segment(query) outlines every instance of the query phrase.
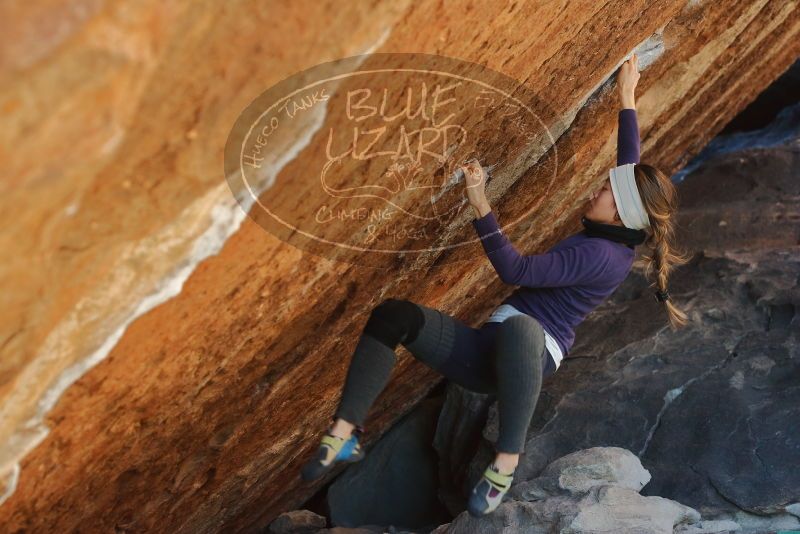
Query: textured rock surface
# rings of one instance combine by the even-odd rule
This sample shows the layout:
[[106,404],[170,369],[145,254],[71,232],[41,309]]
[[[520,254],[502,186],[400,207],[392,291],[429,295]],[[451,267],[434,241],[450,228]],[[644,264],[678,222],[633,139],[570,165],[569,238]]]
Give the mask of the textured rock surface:
[[[637,492],[650,476],[633,453],[619,447],[594,447],[575,452],[559,458],[546,467],[541,476],[517,485],[495,512],[477,520],[464,511],[450,523],[441,525],[430,531],[434,534],[530,533],[557,532],[578,534],[604,532],[617,532],[621,534],[655,534],[690,533],[725,534],[742,530],[735,521],[702,521],[696,510],[671,500],[653,496],[645,497]],[[270,532],[288,534],[305,532],[311,518],[320,518],[306,510],[299,510],[282,515],[270,525]],[[520,499],[521,486],[540,489],[535,498],[526,490],[524,498]],[[374,524],[360,527],[366,532],[373,532]],[[376,532],[399,532],[393,526]],[[335,529],[319,529],[319,534],[339,531]]]
[[[3,168],[0,248],[6,253],[0,269],[4,301],[0,316],[0,467],[3,475],[0,523],[11,532],[92,530],[200,532],[257,530],[310,496],[317,486],[301,485],[296,473],[334,409],[349,357],[371,306],[388,295],[407,297],[478,323],[512,288],[501,285],[477,247],[442,268],[431,258],[414,271],[366,269],[313,256],[280,242],[241,216],[220,173],[224,140],[238,113],[264,88],[309,65],[367,51],[421,51],[468,58],[515,77],[556,107],[569,125],[556,146],[569,144],[576,157],[556,178],[559,186],[547,195],[535,169],[512,169],[493,203],[501,218],[518,216],[534,200],[542,203],[534,218],[517,227],[513,238],[526,253],[541,250],[577,228],[580,203],[614,159],[616,98],[606,81],[627,53],[642,44],[648,64],[638,88],[644,160],[673,172],[799,55],[800,10],[796,1],[609,3],[454,4],[278,3],[100,2],[66,1],[0,6],[0,20],[15,20],[0,33],[0,162]],[[431,388],[437,377],[418,363],[402,357],[390,386],[378,400],[370,417],[370,443]],[[296,199],[296,183],[282,179],[275,193]],[[643,339],[655,332],[633,330]]]
[[[578,451],[557,459],[545,468],[542,478],[536,478],[525,483],[545,490],[538,497],[528,500],[507,499],[488,517],[474,518],[464,511],[450,523],[433,530],[435,534],[514,532],[558,532],[571,533],[616,532],[623,534],[671,534],[678,526],[697,524],[700,520],[700,514],[692,508],[671,500],[653,496],[646,498],[630,487],[640,485],[622,474],[626,472],[640,481],[649,479],[649,475],[632,452],[617,447],[596,447]],[[562,488],[553,487],[553,480],[562,480]],[[738,525],[728,524],[726,529],[715,532],[727,532]]]
[[637,457],[625,449],[610,447],[600,448],[584,449],[558,459],[548,465],[536,479],[519,484],[509,492],[511,496],[524,500],[536,500],[551,495],[573,494],[585,493],[595,485],[610,484],[638,492],[652,479]]
[[307,510],[297,510],[283,513],[271,523],[268,530],[270,534],[284,534],[316,532],[324,528],[327,524],[326,518]]

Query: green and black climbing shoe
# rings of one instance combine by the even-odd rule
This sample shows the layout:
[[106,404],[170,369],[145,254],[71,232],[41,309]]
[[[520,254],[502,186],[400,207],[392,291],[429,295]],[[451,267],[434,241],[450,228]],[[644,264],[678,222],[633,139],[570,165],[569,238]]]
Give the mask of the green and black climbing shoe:
[[314,457],[301,468],[301,478],[306,481],[314,480],[320,477],[330,470],[339,462],[343,462],[350,463],[360,461],[365,455],[358,440],[357,434],[355,431],[348,440],[332,435],[328,430],[321,441],[321,443]]

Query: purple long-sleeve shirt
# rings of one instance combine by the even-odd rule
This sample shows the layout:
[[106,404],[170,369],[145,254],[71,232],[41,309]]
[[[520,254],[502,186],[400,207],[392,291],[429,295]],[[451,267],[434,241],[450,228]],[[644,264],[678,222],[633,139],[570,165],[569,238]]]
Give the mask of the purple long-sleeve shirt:
[[[632,246],[598,237],[589,237],[582,231],[565,238],[543,254],[521,255],[499,228],[494,212],[491,211],[482,217],[472,220],[486,254],[502,281],[508,284],[521,286],[502,302],[536,318],[559,345],[565,358],[574,342],[574,329],[594,309],[616,290],[631,270],[635,254]],[[635,109],[625,108],[618,112],[617,165],[639,163],[640,143],[637,119]]]

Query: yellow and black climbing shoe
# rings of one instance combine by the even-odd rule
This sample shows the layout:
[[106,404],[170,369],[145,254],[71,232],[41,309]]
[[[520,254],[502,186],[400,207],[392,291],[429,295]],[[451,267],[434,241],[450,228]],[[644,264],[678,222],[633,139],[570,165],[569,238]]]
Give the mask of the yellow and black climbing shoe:
[[510,488],[513,477],[513,472],[510,474],[503,474],[499,472],[493,463],[487,467],[482,476],[472,491],[468,503],[468,512],[474,517],[480,517],[490,513],[496,509],[502,501],[503,498]]

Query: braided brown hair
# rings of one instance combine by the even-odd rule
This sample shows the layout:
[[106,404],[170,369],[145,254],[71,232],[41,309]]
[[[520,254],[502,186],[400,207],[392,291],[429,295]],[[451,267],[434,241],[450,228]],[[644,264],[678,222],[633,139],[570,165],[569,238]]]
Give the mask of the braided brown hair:
[[665,305],[672,331],[684,326],[688,321],[687,316],[673,303],[667,291],[668,278],[674,267],[687,263],[690,258],[685,252],[676,250],[674,239],[674,222],[673,215],[677,209],[677,192],[670,178],[658,169],[650,165],[641,163],[634,166],[634,174],[638,190],[650,221],[650,226],[644,228],[647,237],[643,245],[651,251],[650,255],[644,254],[634,263],[634,267],[642,269],[646,279],[655,273],[655,281],[650,285],[657,287],[656,298]]

